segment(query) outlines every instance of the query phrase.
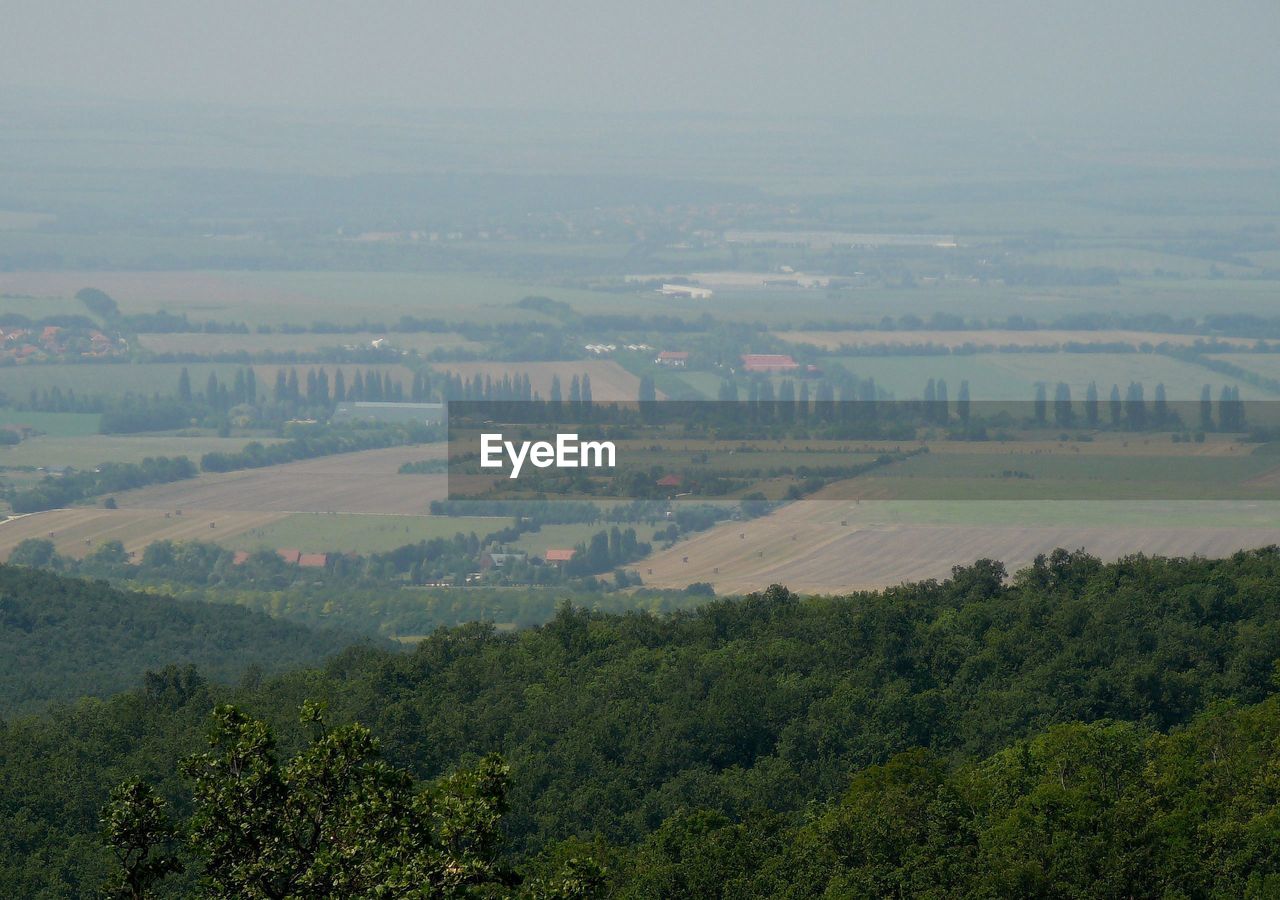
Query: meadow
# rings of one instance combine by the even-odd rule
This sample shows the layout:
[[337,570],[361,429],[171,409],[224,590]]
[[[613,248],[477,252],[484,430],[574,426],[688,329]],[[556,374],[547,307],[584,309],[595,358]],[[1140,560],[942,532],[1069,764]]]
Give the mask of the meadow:
[[170,434],[140,436],[92,435],[62,437],[49,435],[32,437],[16,445],[0,447],[0,469],[7,467],[68,467],[88,469],[106,462],[137,463],[148,457],[169,456],[185,456],[197,464],[204,453],[213,452],[235,453],[252,440],[268,445],[282,439],[255,437],[237,437],[221,438],[210,435],[191,436]]
[[[973,400],[1033,400],[1037,382],[1046,382],[1051,400],[1055,383],[1067,382],[1077,403],[1083,400],[1089,383],[1095,381],[1104,404],[1113,385],[1118,385],[1123,396],[1130,381],[1142,382],[1148,404],[1154,399],[1156,385],[1163,382],[1169,400],[1198,400],[1203,386],[1209,383],[1215,400],[1223,384],[1238,384],[1242,399],[1274,399],[1279,395],[1171,357],[1149,353],[1011,353],[925,356],[859,356],[833,358],[861,378],[871,378],[899,399],[920,398],[928,378],[943,379],[948,383],[949,398],[954,401],[962,381],[968,379]],[[1263,354],[1232,355],[1232,361],[1264,359]]]
[[1280,499],[1272,477],[1280,466],[1274,456],[1146,455],[1048,454],[1020,451],[1014,446],[1003,452],[924,454],[873,470],[860,477],[831,486],[822,496],[833,498],[842,487],[848,491],[844,496],[886,499],[952,500],[1025,499],[1029,500],[1214,499]]
[[101,417],[98,413],[55,413],[17,410],[9,407],[0,407],[0,427],[9,426],[29,426],[51,437],[61,438],[84,437],[98,434]]
[[369,348],[374,340],[383,339],[387,345],[398,349],[411,350],[426,355],[438,350],[462,350],[480,352],[484,346],[451,332],[360,332],[326,333],[320,332],[255,334],[226,333],[183,333],[138,335],[138,343],[144,350],[157,354],[186,354],[209,355],[243,353],[253,355],[269,353],[312,353],[329,348],[344,347]]
[[511,524],[506,518],[346,514],[321,514],[305,513],[290,515],[226,538],[219,537],[218,543],[235,550],[294,548],[309,552],[338,551],[364,554],[386,552],[401,546],[437,538],[451,538],[458,533],[484,536]]

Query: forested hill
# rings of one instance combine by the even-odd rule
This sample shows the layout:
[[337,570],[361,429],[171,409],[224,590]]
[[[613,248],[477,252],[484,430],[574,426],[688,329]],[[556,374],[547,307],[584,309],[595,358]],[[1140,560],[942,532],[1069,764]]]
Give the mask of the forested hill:
[[[1087,881],[1105,868],[1116,889],[1079,895],[1152,895],[1151,866],[1171,866],[1169,886],[1191,871],[1240,888],[1273,864],[1266,848],[1280,846],[1273,786],[1248,780],[1275,766],[1273,677],[1280,654],[1280,550],[1269,548],[1218,561],[1133,558],[1112,564],[1060,551],[1007,581],[1002,566],[986,560],[955,571],[954,578],[839,598],[800,599],[781,588],[668,616],[603,615],[565,608],[546,626],[506,636],[480,624],[439,631],[408,655],[357,647],[335,657],[321,670],[300,670],[253,685],[226,688],[169,673],[128,694],[0,726],[0,820],[15,824],[0,831],[0,896],[71,896],[92,890],[111,863],[98,841],[98,814],[112,787],[131,775],[149,780],[177,810],[190,808],[190,787],[176,771],[177,759],[202,747],[214,703],[229,702],[269,723],[288,753],[304,742],[296,711],[309,698],[327,702],[331,720],[370,725],[387,761],[427,779],[499,751],[512,766],[505,850],[517,867],[575,837],[609,865],[615,894],[641,897],[785,895],[788,882],[801,878],[813,888],[790,896],[957,895],[937,885],[966,883],[979,896],[1044,893],[1055,872]],[[1232,719],[1222,702],[1258,710]]]
[[39,710],[53,700],[74,700],[85,695],[108,696],[136,685],[144,672],[171,664],[194,664],[205,677],[225,681],[238,680],[251,666],[272,673],[318,662],[353,642],[354,638],[283,622],[237,607],[176,600],[160,596],[119,591],[102,582],[79,580],[28,568],[0,565],[0,717]]

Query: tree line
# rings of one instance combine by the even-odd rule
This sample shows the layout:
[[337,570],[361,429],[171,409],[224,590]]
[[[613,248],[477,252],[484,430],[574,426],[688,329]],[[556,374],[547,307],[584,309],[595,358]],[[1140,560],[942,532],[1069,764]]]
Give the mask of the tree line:
[[[132,795],[145,810],[168,809],[187,842],[179,855],[188,870],[168,876],[175,888],[254,867],[217,866],[218,834],[276,835],[258,852],[262,872],[310,872],[313,858],[291,849],[292,810],[286,785],[270,788],[261,807],[240,801],[250,784],[268,785],[330,730],[360,723],[381,740],[379,760],[414,774],[410,795],[501,750],[509,766],[497,863],[526,879],[569,858],[590,862],[610,895],[624,897],[1105,895],[1266,896],[1280,871],[1280,835],[1269,778],[1276,760],[1275,660],[1280,659],[1280,550],[1271,547],[1219,560],[1130,557],[1107,565],[1086,554],[1057,551],[1012,576],[992,560],[956,568],[950,578],[841,597],[800,598],[781,588],[666,615],[611,614],[564,607],[545,626],[505,635],[482,623],[437,631],[408,653],[356,647],[318,668],[229,687],[184,674],[158,672],[131,693],[0,724],[0,814],[0,894],[82,896],[122,872],[99,824]],[[367,756],[313,795],[354,799],[329,805],[369,810],[360,833],[398,847],[399,817],[363,805]],[[382,847],[363,845],[329,861],[334,878],[348,859],[374,874]],[[297,709],[308,698],[328,708],[323,722],[298,722]],[[202,816],[212,808],[226,811],[215,829]],[[254,751],[227,762],[248,735]],[[156,803],[131,789],[148,783]],[[248,783],[233,772],[263,773]]]

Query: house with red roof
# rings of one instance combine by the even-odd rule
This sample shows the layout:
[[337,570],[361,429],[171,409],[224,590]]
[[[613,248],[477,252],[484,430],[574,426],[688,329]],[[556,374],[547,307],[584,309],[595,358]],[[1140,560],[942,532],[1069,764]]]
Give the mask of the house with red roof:
[[544,561],[548,563],[562,564],[571,560],[577,552],[573,549],[548,549],[544,555]]

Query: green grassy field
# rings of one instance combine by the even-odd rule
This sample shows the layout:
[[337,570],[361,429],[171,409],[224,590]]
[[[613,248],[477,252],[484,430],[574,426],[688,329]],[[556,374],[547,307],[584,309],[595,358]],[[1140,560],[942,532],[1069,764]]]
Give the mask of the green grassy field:
[[1102,500],[1133,497],[1152,499],[1243,499],[1278,498],[1276,484],[1249,481],[1274,472],[1280,465],[1274,455],[1229,456],[1159,455],[1042,454],[1011,449],[1007,452],[933,453],[918,456],[874,470],[845,484],[851,489],[850,496],[863,495],[886,499],[955,500],[1014,499],[1059,499]]
[[1280,379],[1280,353],[1242,353],[1238,354],[1217,355],[1213,357],[1238,366],[1242,368],[1267,378]]
[[0,446],[0,467],[47,466],[68,466],[80,469],[91,468],[104,462],[135,463],[148,457],[169,456],[185,456],[197,463],[202,455],[209,452],[237,452],[252,440],[267,444],[275,443],[277,439],[253,437],[180,436],[174,435],[134,436],[94,435],[68,437],[38,436],[13,446]]
[[[593,535],[602,530],[608,530],[612,525],[602,523],[590,524],[543,525],[538,531],[523,534],[514,546],[518,549],[533,555],[540,555],[553,548],[572,549],[577,543],[588,541]],[[645,541],[651,534],[642,526],[627,526],[636,528],[638,537]]]
[[[1151,500],[1118,502],[1107,500],[1044,500],[1040,501],[971,499],[967,500],[862,500],[851,508],[838,500],[841,517],[860,524],[1015,526],[1047,526],[1095,527],[1101,525],[1141,528],[1170,527],[1275,528],[1280,543],[1280,501]],[[820,503],[825,501],[803,501],[807,503]]]
[[481,538],[510,524],[507,518],[481,517],[443,517],[345,514],[293,514],[278,522],[244,532],[223,542],[229,548],[241,550],[255,550],[265,548],[294,548],[312,552],[339,551],[362,553],[385,552],[404,545],[435,538],[451,538],[458,533],[474,533]]
[[[1056,383],[1063,380],[1070,385],[1075,402],[1083,401],[1089,381],[1096,381],[1102,401],[1106,402],[1112,385],[1119,385],[1122,395],[1131,380],[1143,383],[1147,402],[1153,401],[1157,383],[1164,383],[1169,400],[1198,400],[1203,384],[1210,384],[1215,400],[1222,385],[1237,383],[1225,376],[1163,355],[1139,353],[997,353],[989,354],[933,356],[887,356],[841,357],[836,360],[859,377],[874,377],[878,385],[892,392],[899,399],[920,398],[930,377],[947,381],[950,400],[955,401],[961,381],[968,379],[973,400],[1033,400],[1036,382],[1047,381],[1050,400]],[[1276,395],[1246,384],[1239,384],[1242,399],[1275,399]],[[1271,355],[1241,354],[1231,359],[1267,361]],[[1274,362],[1280,372],[1280,353]]]
[[388,346],[428,354],[436,350],[460,350],[483,351],[485,345],[467,340],[456,333],[413,332],[409,333],[388,332],[308,333],[297,334],[242,334],[230,333],[220,334],[184,333],[139,335],[138,341],[142,348],[157,354],[176,353],[205,355],[244,352],[251,354],[296,352],[307,353],[329,348],[350,346],[366,348],[376,339],[385,339]]
[[26,425],[43,432],[50,437],[64,438],[97,435],[101,416],[95,413],[84,414],[76,413],[51,413],[15,410],[11,408],[0,407],[0,427],[7,425]]

